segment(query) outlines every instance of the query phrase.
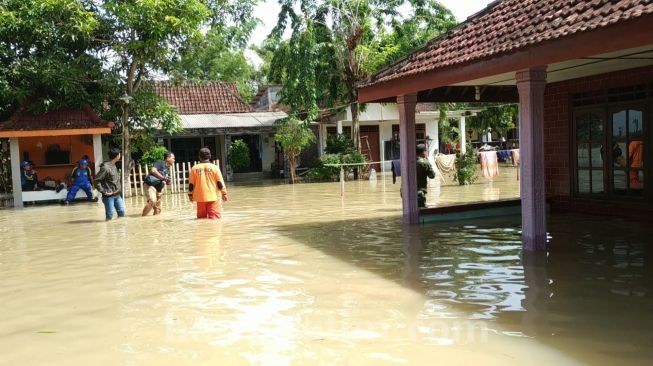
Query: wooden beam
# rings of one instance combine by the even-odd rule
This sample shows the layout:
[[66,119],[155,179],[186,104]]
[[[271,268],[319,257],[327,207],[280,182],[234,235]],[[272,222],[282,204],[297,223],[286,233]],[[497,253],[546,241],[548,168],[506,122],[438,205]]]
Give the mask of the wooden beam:
[[108,128],[71,129],[53,130],[37,130],[15,131],[0,131],[0,138],[10,138],[33,137],[61,136],[82,135],[110,134],[112,129]]

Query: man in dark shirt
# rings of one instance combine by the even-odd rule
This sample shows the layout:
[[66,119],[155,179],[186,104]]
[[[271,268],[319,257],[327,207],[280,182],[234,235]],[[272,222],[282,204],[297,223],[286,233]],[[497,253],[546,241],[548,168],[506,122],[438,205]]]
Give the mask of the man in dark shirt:
[[120,150],[116,148],[112,148],[108,154],[110,160],[103,162],[95,178],[95,187],[102,196],[102,201],[105,207],[106,220],[108,221],[112,219],[114,206],[119,218],[125,216],[125,207],[124,202],[121,196],[121,176],[118,172],[116,164],[121,158],[121,154]]
[[170,183],[171,179],[169,175],[169,167],[173,166],[175,159],[174,153],[169,152],[164,153],[164,160],[159,160],[154,163],[148,175],[145,179],[145,183],[148,187],[147,191],[148,201],[143,210],[142,216],[146,216],[154,208],[154,215],[158,215],[161,211],[161,201],[166,185]]
[[426,205],[427,186],[428,178],[435,179],[435,172],[432,167],[428,160],[427,150],[425,144],[418,144],[416,147],[417,162],[416,160],[417,167],[416,171],[417,175],[417,185],[418,203],[418,207],[425,207]]

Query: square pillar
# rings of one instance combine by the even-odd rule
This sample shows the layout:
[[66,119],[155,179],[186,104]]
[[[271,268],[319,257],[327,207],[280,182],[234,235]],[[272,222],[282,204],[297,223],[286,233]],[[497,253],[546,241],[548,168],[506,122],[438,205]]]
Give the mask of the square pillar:
[[401,188],[402,196],[403,218],[404,224],[418,224],[419,219],[418,215],[419,211],[417,197],[416,164],[416,145],[415,122],[416,94],[410,94],[397,96],[397,101],[399,113],[401,169],[401,177],[402,181]]
[[544,161],[544,94],[546,83],[546,66],[519,71],[516,75],[516,79],[520,102],[519,109],[519,119],[521,168],[520,184],[522,219],[522,242],[524,250],[535,251],[543,251],[547,249],[545,180]]
[[94,161],[95,163],[94,172],[98,173],[101,163],[102,165],[103,160],[102,147],[101,135],[97,134],[96,134],[94,135],[93,136],[93,143]]
[[15,137],[10,139],[10,154],[11,164],[12,180],[13,200],[15,208],[22,208],[23,206],[22,194],[21,177],[22,172],[21,167],[21,160],[19,148],[19,139]]
[[464,154],[466,153],[466,119],[465,115],[460,117],[459,125],[460,135],[461,153]]

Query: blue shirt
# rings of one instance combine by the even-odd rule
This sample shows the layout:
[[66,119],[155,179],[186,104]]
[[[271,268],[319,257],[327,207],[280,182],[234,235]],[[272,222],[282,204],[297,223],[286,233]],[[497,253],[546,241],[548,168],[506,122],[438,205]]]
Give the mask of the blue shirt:
[[91,173],[90,168],[86,167],[86,168],[75,167],[77,168],[74,168],[71,175],[71,179],[73,183],[78,185],[83,184],[89,183],[90,185]]

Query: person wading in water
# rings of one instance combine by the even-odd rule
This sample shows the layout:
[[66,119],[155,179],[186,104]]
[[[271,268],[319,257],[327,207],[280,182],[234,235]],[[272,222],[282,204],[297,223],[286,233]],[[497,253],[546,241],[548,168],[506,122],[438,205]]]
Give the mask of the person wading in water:
[[207,148],[202,148],[199,152],[199,157],[200,163],[192,167],[189,179],[189,200],[197,202],[197,219],[207,218],[212,220],[221,219],[221,208],[220,197],[223,202],[227,202],[227,192],[223,177],[218,166],[210,162],[211,158],[211,151]]
[[165,152],[163,160],[157,160],[153,165],[149,173],[144,182],[148,186],[147,193],[148,201],[143,210],[142,216],[147,216],[154,209],[154,215],[160,214],[162,197],[165,192],[165,186],[171,182],[168,168],[174,164],[175,160],[174,154],[170,152]]

